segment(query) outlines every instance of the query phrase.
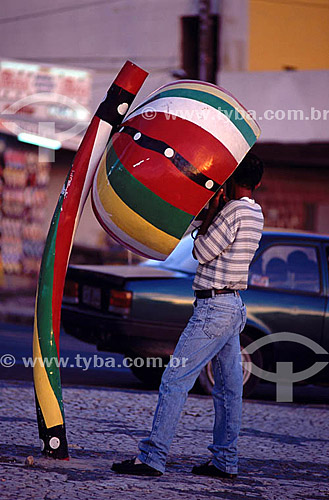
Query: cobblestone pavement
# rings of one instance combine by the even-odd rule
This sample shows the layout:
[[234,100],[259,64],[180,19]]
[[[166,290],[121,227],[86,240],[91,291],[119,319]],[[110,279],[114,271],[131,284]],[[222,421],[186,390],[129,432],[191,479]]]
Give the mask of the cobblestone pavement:
[[[138,440],[148,434],[158,394],[151,392],[126,391],[103,388],[63,388],[71,461],[60,461],[41,457],[39,449],[32,383],[0,382],[1,406],[0,485],[0,500],[39,500],[62,499],[67,500],[116,499],[133,500],[162,498],[166,499],[203,500],[210,499],[245,500],[329,499],[329,406],[281,404],[244,401],[242,433],[239,444],[240,454],[240,473],[236,481],[197,477],[190,473],[192,466],[208,458],[207,444],[211,443],[213,411],[211,398],[200,396],[190,396],[183,412],[176,438],[172,446],[166,473],[158,478],[143,478],[116,475],[109,469],[113,461],[129,458],[136,453]],[[34,456],[34,466],[24,465],[28,456]]]

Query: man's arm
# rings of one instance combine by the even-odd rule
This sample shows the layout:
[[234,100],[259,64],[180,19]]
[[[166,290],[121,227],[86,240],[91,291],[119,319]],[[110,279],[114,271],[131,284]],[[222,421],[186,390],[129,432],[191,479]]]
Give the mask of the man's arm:
[[198,231],[198,236],[204,235],[207,231],[215,216],[218,212],[218,209],[220,201],[223,195],[223,189],[222,189],[210,200],[209,207],[209,208],[206,213],[205,217]]
[[211,200],[209,208],[204,220],[200,227],[197,237],[194,244],[193,255],[201,264],[212,261],[215,258],[221,253],[233,242],[235,237],[225,217],[218,212],[218,208],[223,200],[226,201],[223,194],[223,190],[220,190],[215,197]]
[[[219,202],[221,197],[222,195],[223,197],[223,189],[221,189],[210,201],[208,211],[207,209],[205,217],[204,219],[198,230],[197,237],[198,237],[205,234],[218,211]],[[195,259],[197,259],[197,257],[195,251],[195,247],[193,247],[193,251],[192,254]]]

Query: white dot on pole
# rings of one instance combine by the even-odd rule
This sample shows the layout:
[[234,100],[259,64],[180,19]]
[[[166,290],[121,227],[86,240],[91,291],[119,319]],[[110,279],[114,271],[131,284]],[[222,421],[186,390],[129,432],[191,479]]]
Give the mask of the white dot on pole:
[[60,440],[56,437],[52,437],[49,442],[50,447],[53,449],[57,449],[60,445]]
[[124,115],[128,109],[129,106],[128,103],[122,103],[118,106],[117,110],[120,115]]
[[172,148],[168,148],[164,151],[164,155],[168,158],[172,158],[174,155],[174,150]]

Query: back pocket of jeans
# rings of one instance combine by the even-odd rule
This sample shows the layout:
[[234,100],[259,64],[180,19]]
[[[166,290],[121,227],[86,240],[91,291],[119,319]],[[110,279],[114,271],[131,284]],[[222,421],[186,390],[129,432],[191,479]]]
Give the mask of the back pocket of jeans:
[[230,328],[234,329],[233,328],[233,320],[235,315],[237,311],[236,308],[231,307],[223,305],[210,305],[208,309],[207,317],[204,328],[204,333],[211,339],[225,335]]

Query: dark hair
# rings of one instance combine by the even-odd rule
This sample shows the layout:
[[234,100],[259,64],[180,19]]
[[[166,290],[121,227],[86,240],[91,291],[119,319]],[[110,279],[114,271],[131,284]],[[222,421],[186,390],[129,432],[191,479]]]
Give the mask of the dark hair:
[[254,189],[256,185],[260,182],[262,177],[264,168],[263,163],[255,154],[249,152],[244,158],[240,164],[236,169],[232,175],[232,177],[236,183],[240,186],[248,188],[252,190]]

